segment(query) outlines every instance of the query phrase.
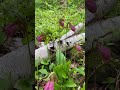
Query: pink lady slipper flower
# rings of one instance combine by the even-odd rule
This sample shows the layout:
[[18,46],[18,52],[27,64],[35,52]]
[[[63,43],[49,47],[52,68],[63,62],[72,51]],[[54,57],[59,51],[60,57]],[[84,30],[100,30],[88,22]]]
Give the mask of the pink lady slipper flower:
[[54,90],[54,82],[52,81],[48,81],[44,87],[44,90]]
[[75,26],[70,23],[69,22],[69,26],[72,31],[75,31],[76,30]]
[[76,45],[75,48],[78,50],[76,51],[81,51],[81,46],[80,45]]
[[13,37],[16,33],[18,26],[19,28],[18,24],[14,23],[9,23],[11,24],[6,25],[5,30],[4,28],[5,33],[7,36],[8,37]]
[[63,27],[64,27],[64,19],[60,19],[59,22],[60,26]]
[[95,0],[86,0],[86,6],[87,8],[91,13],[95,13],[97,9],[96,3]]
[[111,52],[109,48],[105,46],[99,46],[98,49],[102,57],[104,62],[108,62],[111,58]]
[[42,42],[44,37],[43,35],[39,35],[41,36],[37,36],[36,38],[38,42]]

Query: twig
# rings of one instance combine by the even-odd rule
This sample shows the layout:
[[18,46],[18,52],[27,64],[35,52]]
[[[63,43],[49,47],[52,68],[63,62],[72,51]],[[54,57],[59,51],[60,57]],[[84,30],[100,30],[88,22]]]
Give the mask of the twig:
[[94,74],[97,69],[103,65],[104,65],[104,63],[102,64],[97,67],[96,66],[96,70],[95,68],[94,71],[88,76],[87,81],[88,81],[90,77]]
[[[118,74],[116,78],[116,83],[115,90],[118,90],[119,90],[119,83],[120,71],[118,70],[117,69]],[[117,89],[117,88],[118,88],[118,89]]]

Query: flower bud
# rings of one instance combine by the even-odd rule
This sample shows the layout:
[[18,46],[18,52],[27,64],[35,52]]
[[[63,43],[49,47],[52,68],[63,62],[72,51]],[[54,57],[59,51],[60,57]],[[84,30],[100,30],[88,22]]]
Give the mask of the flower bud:
[[41,36],[37,36],[36,38],[38,42],[42,42],[44,37],[43,35],[39,35]]
[[104,46],[100,46],[98,49],[104,61],[104,62],[108,62],[111,58],[111,52],[109,48]]
[[7,36],[8,37],[13,37],[16,33],[18,26],[19,25],[15,24],[11,23],[11,24],[6,25],[5,30],[4,28],[5,33]]
[[95,13],[97,9],[96,3],[95,0],[86,0],[86,6],[87,8],[91,13]]
[[64,21],[65,20],[61,19],[59,21],[60,26],[63,27],[64,27]]
[[69,26],[72,31],[75,31],[76,30],[75,26],[70,23],[69,22]]
[[81,46],[80,45],[76,45],[75,48],[78,50],[76,51],[81,51]]

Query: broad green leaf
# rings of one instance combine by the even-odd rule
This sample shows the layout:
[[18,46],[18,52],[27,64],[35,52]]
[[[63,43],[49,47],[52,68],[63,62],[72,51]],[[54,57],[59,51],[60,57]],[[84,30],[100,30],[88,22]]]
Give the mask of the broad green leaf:
[[78,67],[80,68],[76,68],[74,69],[82,75],[85,75],[84,67]]
[[17,81],[14,87],[15,88],[19,90],[32,90],[32,85],[29,81],[24,79],[21,79]]
[[11,86],[12,85],[11,82],[11,74],[9,73],[2,73],[1,71],[1,75],[4,75],[4,78],[0,78],[0,90],[8,90]]
[[50,64],[49,63],[49,60],[43,60],[42,59],[41,64],[46,65]]
[[108,89],[110,90],[114,90],[115,89],[115,85],[111,84],[112,85],[109,85]]
[[61,86],[61,90],[68,90],[66,86],[62,85]]
[[52,70],[54,66],[54,63],[51,63],[49,67],[50,70]]
[[63,79],[61,74],[62,70],[63,70],[62,65],[58,65],[54,67],[54,71],[56,74],[59,80],[61,80],[61,83]]
[[69,79],[68,81],[67,79],[64,85],[64,86],[69,87],[76,87],[77,86],[72,79]]
[[59,64],[65,64],[66,62],[66,58],[62,52],[62,51],[58,49],[56,52],[56,63]]
[[40,65],[40,60],[36,59],[35,62],[35,67],[38,67],[39,63]]
[[11,82],[9,80],[0,78],[0,90],[8,90],[10,86],[11,86],[9,82]]
[[0,31],[0,44],[2,44],[6,38],[6,36],[4,32]]
[[39,72],[43,74],[48,74],[47,70],[45,69],[40,69]]
[[61,86],[59,84],[55,83],[54,84],[54,90],[60,90],[61,88]]
[[71,61],[69,61],[64,65],[63,66],[64,70],[68,73],[70,69],[70,67]]
[[114,83],[115,82],[115,78],[111,77],[109,77],[104,81],[102,82],[105,83]]
[[64,70],[61,72],[62,77],[66,79],[68,78],[67,72]]
[[85,90],[85,83],[84,83],[82,88],[81,89],[81,90]]

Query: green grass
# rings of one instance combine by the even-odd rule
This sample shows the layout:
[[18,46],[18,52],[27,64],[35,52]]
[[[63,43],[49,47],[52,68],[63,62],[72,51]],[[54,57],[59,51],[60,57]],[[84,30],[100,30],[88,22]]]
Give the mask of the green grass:
[[[45,6],[46,4],[44,6],[44,8],[41,6],[43,2],[39,3],[41,2],[38,3],[37,1],[39,0],[36,1],[37,5],[36,3],[35,18],[35,35],[37,36],[43,34],[43,33],[46,34],[46,40],[45,40],[47,43],[51,40],[55,40],[55,39],[60,37],[61,36],[66,33],[66,30],[64,29],[60,31],[62,32],[58,32],[59,28],[59,24],[58,22],[60,18],[64,17],[66,21],[67,22],[65,23],[70,22],[74,25],[76,25],[80,22],[84,22],[85,20],[85,13],[84,8],[78,9],[79,5],[82,6],[81,3],[76,4],[75,2],[74,5],[71,1],[71,4],[69,1],[68,7],[65,9],[60,9],[60,7],[58,3],[56,1],[56,4],[54,3],[52,3],[56,5],[51,6],[53,5],[51,4],[47,4],[47,6]],[[82,2],[83,2],[83,0],[79,0]],[[70,0],[72,1],[74,0]],[[46,3],[48,3],[47,1]]]
[[[35,36],[42,35],[40,34],[45,34],[46,36],[45,42],[47,43],[52,40],[54,40],[60,37],[68,31],[70,30],[68,29],[60,29],[59,23],[59,19],[64,17],[65,19],[65,25],[69,22],[70,22],[74,25],[76,25],[81,22],[84,22],[85,20],[85,9],[83,8],[84,6],[84,0],[68,0],[68,7],[65,9],[61,9],[59,4],[58,1],[59,0],[47,0],[44,2],[40,0],[36,0],[35,18]],[[49,56],[50,60],[48,59],[41,61],[40,64],[36,64],[39,66],[36,66],[36,80],[39,81],[44,80],[43,75],[42,73],[46,73],[47,77],[53,72],[54,72],[59,75],[60,74],[61,78],[64,76],[65,76],[66,80],[64,78],[64,81],[67,81],[70,79],[72,79],[74,80],[71,82],[66,84],[71,85],[77,85],[76,89],[77,88],[80,82],[74,79],[77,78],[77,76],[73,77],[70,76],[74,73],[76,74],[79,71],[81,74],[81,70],[83,72],[85,71],[80,69],[82,68],[78,68],[75,70],[71,70],[71,68],[65,65],[63,66],[68,68],[65,68],[65,70],[67,72],[63,72],[63,75],[61,75],[61,73],[57,73],[58,72],[65,71],[62,69],[64,68],[60,68],[62,65],[63,64],[66,62],[68,63],[69,62],[69,58],[65,56],[64,56],[63,52],[61,55],[57,53],[56,55],[56,59]],[[77,58],[75,53],[74,53],[73,57],[76,57],[74,60],[78,60],[76,62],[79,61],[79,62],[79,63],[83,63],[83,58],[78,58]],[[57,81],[62,83],[57,83],[58,86],[59,84],[62,89],[61,85],[63,86],[65,83],[64,84],[60,78],[58,80],[60,81]],[[61,59],[61,60],[57,57],[66,57],[65,61],[64,63],[63,60],[65,59]],[[45,63],[46,64],[45,61],[47,61],[47,64],[48,65],[44,65]],[[71,64],[73,63],[71,59],[70,65]],[[60,65],[57,65],[61,63],[59,62],[62,62],[62,64]],[[85,76],[83,75],[79,74],[79,76]],[[81,67],[84,69],[84,67],[82,66],[78,66]],[[69,70],[69,73],[66,70],[66,69]],[[68,75],[65,73],[68,73],[69,74],[69,78]],[[79,59],[82,60],[80,61],[79,60]],[[35,87],[38,88],[38,86]],[[41,70],[42,72],[39,71]],[[60,89],[55,89],[58,90]],[[76,52],[78,51],[74,51]],[[44,63],[43,65],[43,61]],[[66,87],[65,85],[64,87]],[[72,90],[74,89],[72,89],[70,88]],[[67,90],[66,88],[65,90]],[[69,87],[68,89],[69,90]]]

